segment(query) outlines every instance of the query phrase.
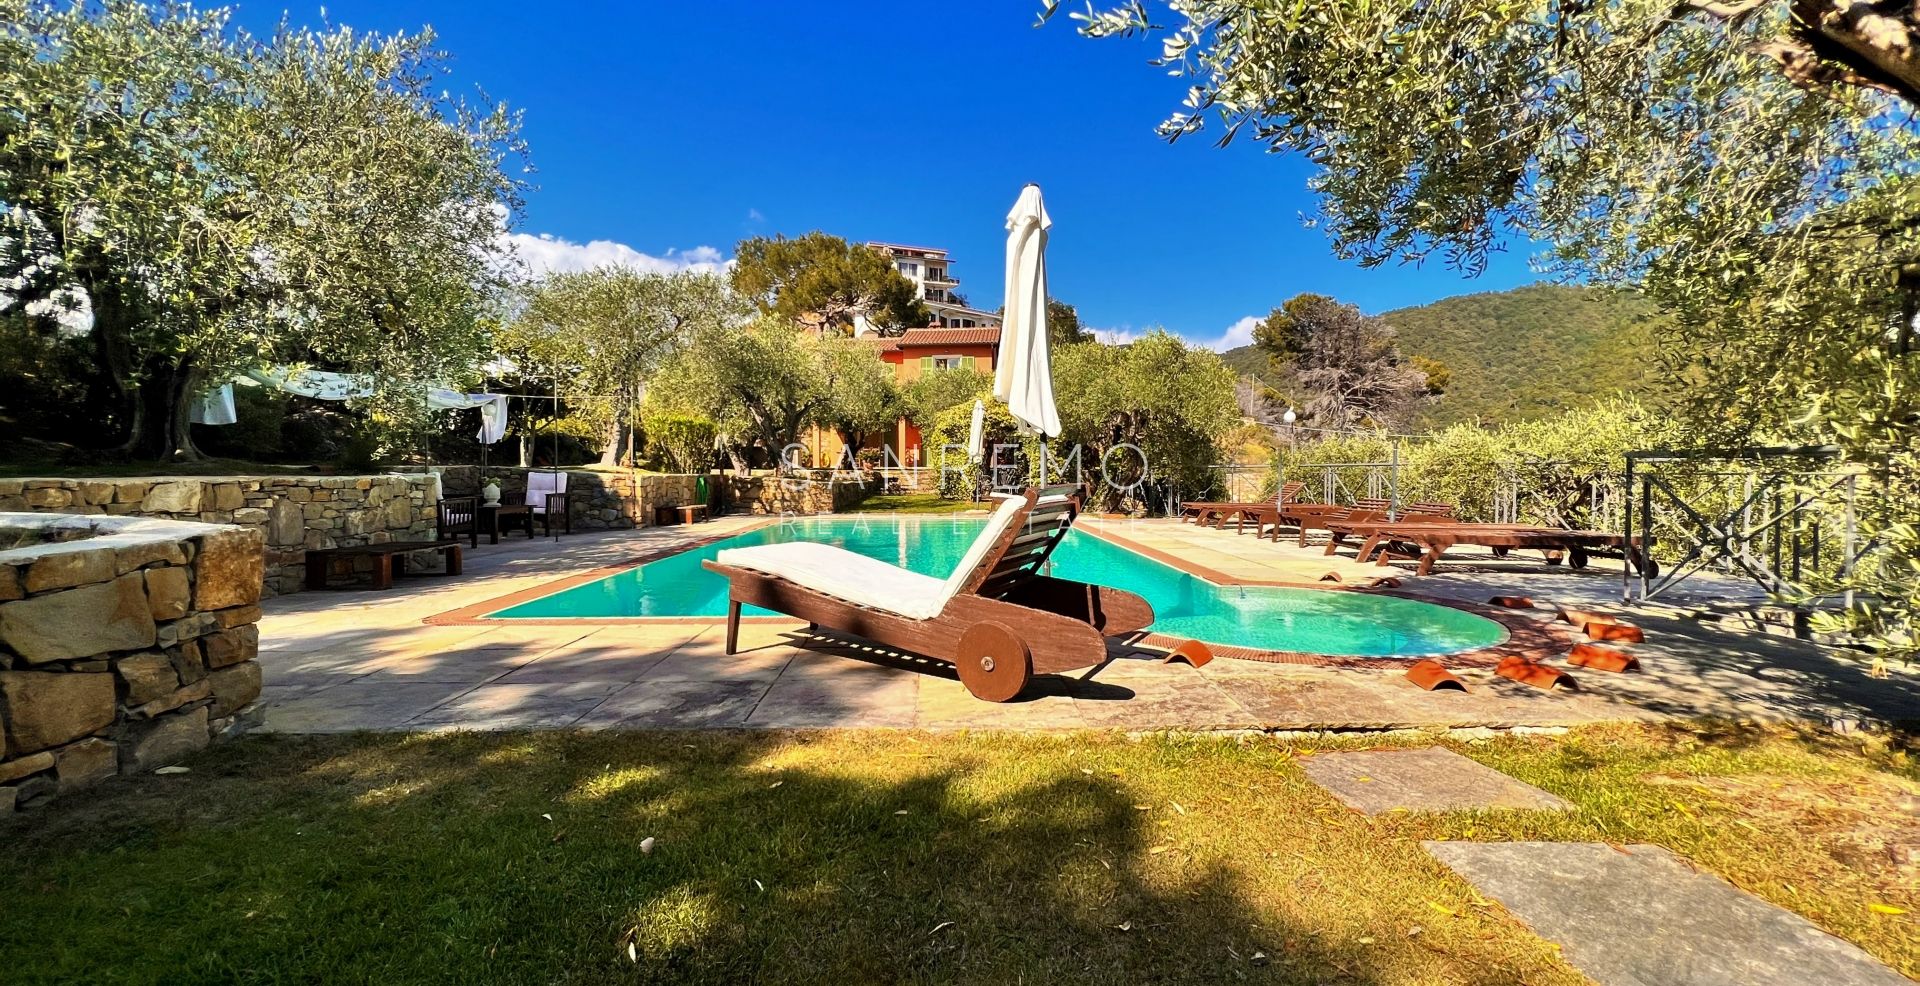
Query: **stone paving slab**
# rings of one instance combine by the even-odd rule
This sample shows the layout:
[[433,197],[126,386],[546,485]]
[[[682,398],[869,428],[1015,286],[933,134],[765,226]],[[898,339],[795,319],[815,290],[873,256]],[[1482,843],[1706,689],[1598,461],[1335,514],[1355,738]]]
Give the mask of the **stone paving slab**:
[[1558,797],[1440,746],[1420,749],[1317,754],[1304,760],[1303,768],[1310,778],[1345,804],[1374,816],[1395,810],[1442,811],[1481,809],[1566,810],[1570,806]]
[[761,699],[771,687],[771,680],[739,679],[703,680],[655,680],[648,678],[625,687],[588,712],[574,724],[583,728],[716,728],[743,727]]
[[463,693],[408,720],[404,725],[410,729],[441,730],[461,729],[488,730],[559,728],[571,725],[603,702],[621,684],[595,681],[557,683],[487,684]]
[[1425,842],[1430,854],[1501,904],[1541,936],[1560,945],[1568,962],[1602,986],[1913,986],[1910,982],[1855,946],[1825,932],[1803,918],[1750,895],[1655,845],[1631,845],[1622,850],[1600,843],[1501,843]]
[[296,697],[268,708],[263,728],[276,732],[299,733],[324,733],[366,730],[400,730],[411,719],[472,688],[471,684],[394,681],[371,682],[367,676]]

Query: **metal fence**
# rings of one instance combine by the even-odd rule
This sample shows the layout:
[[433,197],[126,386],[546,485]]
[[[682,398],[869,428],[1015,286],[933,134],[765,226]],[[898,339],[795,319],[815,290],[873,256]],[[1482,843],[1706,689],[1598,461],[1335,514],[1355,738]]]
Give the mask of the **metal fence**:
[[1745,578],[1776,597],[1806,598],[1817,581],[1844,578],[1872,547],[1861,538],[1856,507],[1863,475],[1859,470],[1840,462],[1838,449],[1826,446],[1693,450],[1644,450],[1627,453],[1623,489],[1634,505],[1627,515],[1627,535],[1651,539],[1667,567],[1660,573],[1623,574],[1622,598],[1650,601],[1699,572],[1712,570]]

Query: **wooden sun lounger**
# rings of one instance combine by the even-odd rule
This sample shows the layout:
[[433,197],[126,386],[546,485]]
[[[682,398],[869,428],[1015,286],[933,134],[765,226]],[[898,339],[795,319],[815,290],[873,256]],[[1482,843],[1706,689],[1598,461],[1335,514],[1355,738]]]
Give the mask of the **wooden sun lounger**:
[[1222,528],[1227,519],[1234,519],[1236,523],[1236,533],[1243,533],[1247,520],[1255,520],[1264,512],[1289,503],[1306,487],[1304,482],[1290,481],[1282,484],[1276,500],[1252,502],[1226,502],[1190,501],[1182,504],[1182,521],[1191,520],[1195,525],[1206,526],[1209,522],[1216,528]]
[[1436,502],[1420,502],[1405,507],[1397,519],[1389,520],[1382,514],[1375,513],[1369,516],[1352,516],[1344,520],[1327,520],[1325,526],[1330,535],[1323,554],[1334,555],[1349,536],[1365,537],[1385,527],[1431,522],[1448,523],[1461,523],[1454,518],[1455,508],[1452,504]]
[[1326,530],[1326,524],[1338,521],[1385,519],[1391,504],[1390,500],[1383,498],[1360,498],[1351,506],[1315,503],[1300,503],[1285,505],[1262,519],[1261,535],[1266,535],[1266,526],[1270,523],[1272,527],[1271,537],[1277,544],[1282,526],[1296,528],[1299,546],[1306,547],[1308,534],[1315,530]]
[[888,646],[955,665],[962,683],[978,698],[1002,703],[1021,693],[1032,676],[1098,666],[1107,660],[1106,638],[1133,636],[1154,620],[1153,607],[1138,595],[1122,590],[1045,576],[1039,571],[1068,530],[1081,505],[1077,487],[1028,491],[1014,518],[938,615],[922,620],[850,602],[765,572],[705,560],[703,566],[730,579],[730,598],[725,652],[734,654],[742,605],[755,605]]
[[1358,561],[1374,556],[1378,565],[1386,565],[1396,555],[1419,558],[1418,574],[1427,575],[1446,550],[1459,545],[1488,546],[1498,557],[1517,549],[1540,550],[1549,564],[1557,564],[1564,558],[1573,569],[1585,569],[1593,552],[1617,553],[1636,568],[1657,574],[1658,565],[1645,553],[1642,539],[1595,531],[1514,525],[1429,522],[1386,525],[1374,531],[1360,549]]

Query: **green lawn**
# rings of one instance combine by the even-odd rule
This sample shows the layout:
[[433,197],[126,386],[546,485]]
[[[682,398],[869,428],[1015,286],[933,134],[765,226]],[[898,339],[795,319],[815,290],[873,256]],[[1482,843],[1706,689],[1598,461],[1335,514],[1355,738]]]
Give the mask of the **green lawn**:
[[965,500],[944,500],[935,493],[911,493],[907,494],[871,496],[847,512],[894,512],[940,514],[988,510],[989,505]]
[[1262,739],[966,736],[884,732],[433,735],[239,740],[199,755],[188,774],[116,782],[0,825],[0,969],[9,983],[215,982],[714,983],[756,982],[1570,984],[1583,981],[1544,943],[1424,855],[1421,838],[1656,841],[1861,945],[1910,975],[1920,971],[1920,932],[1918,884],[1886,850],[1916,822],[1887,806],[1917,790],[1911,754],[1887,743],[1764,733],[1595,728],[1561,739],[1524,736],[1457,748],[1575,802],[1565,818],[1536,813],[1363,816],[1347,811],[1305,779],[1297,760],[1313,748]]

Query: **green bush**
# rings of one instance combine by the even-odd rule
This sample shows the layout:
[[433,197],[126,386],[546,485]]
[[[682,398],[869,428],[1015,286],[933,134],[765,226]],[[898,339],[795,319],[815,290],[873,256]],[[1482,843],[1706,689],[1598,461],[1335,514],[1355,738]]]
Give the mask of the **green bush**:
[[[1593,501],[1618,504],[1614,491],[1623,489],[1626,451],[1669,445],[1675,437],[1665,420],[1631,399],[1622,398],[1496,429],[1460,424],[1420,439],[1395,439],[1379,434],[1343,435],[1279,450],[1275,458],[1274,481],[1303,480],[1309,484],[1302,497],[1315,500],[1324,496],[1325,465],[1393,462],[1398,445],[1399,495],[1402,504],[1429,501],[1454,504],[1462,520],[1486,522],[1503,519],[1498,498],[1507,490],[1518,491],[1514,507],[1519,522],[1568,527],[1616,527],[1620,517],[1596,515]],[[1352,465],[1333,472],[1350,496],[1366,496],[1367,469]]]
[[660,457],[672,471],[684,473],[705,472],[712,459],[715,446],[716,428],[711,420],[697,415],[668,411],[656,411],[643,417],[642,424],[649,450]]

